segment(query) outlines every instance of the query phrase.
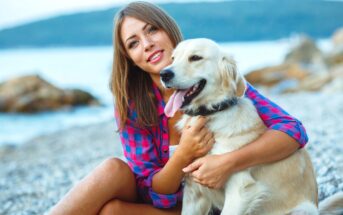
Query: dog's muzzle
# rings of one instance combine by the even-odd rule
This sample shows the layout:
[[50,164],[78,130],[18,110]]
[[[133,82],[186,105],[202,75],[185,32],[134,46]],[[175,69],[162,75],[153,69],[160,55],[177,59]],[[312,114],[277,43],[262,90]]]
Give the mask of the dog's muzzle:
[[170,69],[165,69],[164,71],[163,69],[160,73],[161,80],[165,83],[169,82],[174,76],[175,76],[173,71]]

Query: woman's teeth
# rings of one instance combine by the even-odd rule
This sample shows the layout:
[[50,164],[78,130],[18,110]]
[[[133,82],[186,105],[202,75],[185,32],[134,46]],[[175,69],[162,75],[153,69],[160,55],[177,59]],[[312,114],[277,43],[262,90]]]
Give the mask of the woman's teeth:
[[160,52],[159,52],[155,54],[150,58],[150,62],[154,62],[160,58],[162,53]]

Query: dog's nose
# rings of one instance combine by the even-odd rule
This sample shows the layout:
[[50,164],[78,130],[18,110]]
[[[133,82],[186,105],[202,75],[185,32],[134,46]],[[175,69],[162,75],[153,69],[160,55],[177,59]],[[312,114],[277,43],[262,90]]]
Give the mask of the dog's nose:
[[160,76],[163,82],[167,82],[171,80],[174,76],[174,75],[173,71],[169,69],[164,69],[166,70],[162,70],[160,73]]

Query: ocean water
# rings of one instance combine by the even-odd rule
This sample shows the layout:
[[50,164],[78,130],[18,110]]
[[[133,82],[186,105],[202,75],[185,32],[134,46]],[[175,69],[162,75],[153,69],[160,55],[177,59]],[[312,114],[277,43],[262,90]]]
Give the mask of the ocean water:
[[[113,119],[113,101],[112,96],[109,90],[109,80],[111,73],[112,51],[112,47],[107,46],[105,47],[52,48],[34,49],[16,49],[0,50],[0,82],[18,76],[30,74],[38,74],[50,82],[61,88],[79,88],[88,91],[98,98],[103,105],[100,107],[81,107],[53,112],[47,112],[35,114],[10,114],[0,113],[0,145],[5,144],[21,144],[30,139],[40,135],[75,126],[85,125]],[[284,39],[275,41],[222,43],[221,46],[236,59],[239,71],[244,74],[254,69],[270,65],[274,65],[282,62],[285,55],[293,43],[291,39]],[[325,50],[330,49],[330,44],[329,40],[322,40],[317,42],[321,48]]]

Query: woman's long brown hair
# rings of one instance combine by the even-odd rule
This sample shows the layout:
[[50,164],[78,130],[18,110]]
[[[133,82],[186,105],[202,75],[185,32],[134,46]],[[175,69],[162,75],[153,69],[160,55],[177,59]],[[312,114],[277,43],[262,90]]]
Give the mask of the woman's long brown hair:
[[152,91],[152,80],[148,73],[145,72],[133,64],[126,53],[125,48],[121,40],[121,26],[124,19],[127,16],[135,18],[150,24],[165,31],[170,38],[174,46],[175,47],[182,39],[182,35],[175,21],[165,12],[160,8],[153,4],[147,2],[137,1],[129,4],[118,12],[115,17],[113,37],[114,49],[113,63],[110,87],[115,99],[115,103],[119,124],[118,128],[122,129],[128,117],[129,99],[133,101],[135,109],[137,113],[137,125],[140,127],[144,127],[157,125],[158,121],[158,117],[156,105],[156,99]]

